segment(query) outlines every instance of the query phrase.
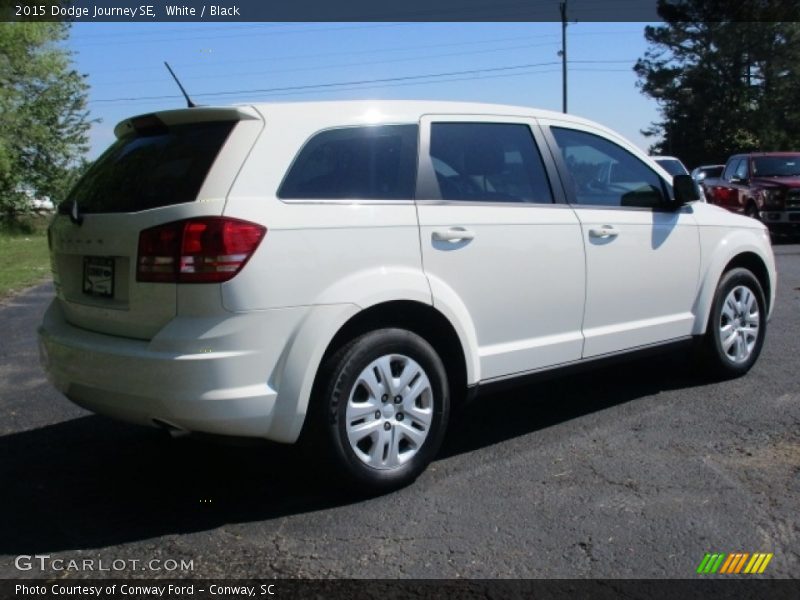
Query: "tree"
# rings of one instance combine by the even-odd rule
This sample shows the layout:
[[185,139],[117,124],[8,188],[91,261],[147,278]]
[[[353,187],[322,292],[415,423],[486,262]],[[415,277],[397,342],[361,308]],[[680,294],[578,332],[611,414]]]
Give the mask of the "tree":
[[741,0],[736,4],[721,0],[658,0],[658,12],[666,24],[646,27],[645,36],[650,45],[644,56],[635,65],[641,91],[658,102],[661,119],[642,132],[657,139],[650,152],[676,155],[689,165],[724,162],[730,154],[742,151],[800,149],[800,23],[788,22],[796,19],[799,2],[795,0]]
[[34,189],[41,195],[48,195],[56,202],[63,200],[67,192],[66,185],[88,148],[88,135],[87,84],[84,77],[72,68],[70,53],[58,44],[68,36],[68,25],[63,23],[1,22],[0,27],[0,211],[12,217],[23,201],[22,189]]

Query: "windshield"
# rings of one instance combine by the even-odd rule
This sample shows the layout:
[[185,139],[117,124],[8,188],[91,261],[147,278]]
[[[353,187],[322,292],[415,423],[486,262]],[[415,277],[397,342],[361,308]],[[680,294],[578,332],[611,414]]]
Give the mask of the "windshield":
[[759,177],[781,177],[800,176],[800,154],[796,155],[757,157],[753,158],[753,175]]
[[157,128],[152,131],[121,137],[97,160],[75,186],[61,207],[63,212],[68,212],[75,200],[78,204],[80,213],[106,213],[133,212],[170,205],[194,201],[212,164],[236,122],[227,121],[184,124]]
[[675,159],[656,159],[656,162],[663,168],[671,175],[679,175],[688,174],[681,162]]
[[700,174],[701,178],[718,178],[721,176],[724,166],[719,166],[717,167],[713,167],[705,168],[701,169]]

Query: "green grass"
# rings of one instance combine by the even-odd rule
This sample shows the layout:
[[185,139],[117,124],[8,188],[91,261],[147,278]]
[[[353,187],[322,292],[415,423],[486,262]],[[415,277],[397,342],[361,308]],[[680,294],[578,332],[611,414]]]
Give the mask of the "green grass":
[[50,216],[26,216],[13,223],[0,220],[0,298],[4,298],[47,279],[51,276],[46,233],[46,229],[50,219]]

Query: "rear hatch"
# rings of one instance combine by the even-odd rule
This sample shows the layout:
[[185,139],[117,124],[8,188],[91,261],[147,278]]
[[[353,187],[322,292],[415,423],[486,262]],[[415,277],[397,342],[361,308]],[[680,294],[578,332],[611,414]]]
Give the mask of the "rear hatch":
[[206,108],[202,107],[143,115],[122,122],[115,129],[116,141],[88,170],[61,205],[49,231],[52,267],[57,295],[68,321],[74,325],[91,331],[140,339],[151,339],[177,312],[177,283],[137,281],[137,257],[141,231],[165,224],[198,217],[218,217],[223,213],[225,198],[241,166],[263,127],[263,122],[257,112],[247,107]]

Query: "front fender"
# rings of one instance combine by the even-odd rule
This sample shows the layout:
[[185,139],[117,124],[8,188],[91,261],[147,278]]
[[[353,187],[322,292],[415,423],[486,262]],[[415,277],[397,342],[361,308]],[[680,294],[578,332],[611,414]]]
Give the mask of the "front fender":
[[753,228],[729,230],[724,228],[704,227],[701,232],[703,263],[699,290],[693,309],[695,320],[692,332],[695,335],[701,335],[705,333],[717,286],[727,266],[738,256],[745,253],[752,253],[761,259],[765,266],[768,274],[770,291],[769,298],[768,316],[771,315],[775,296],[776,274],[774,259],[767,231]]

